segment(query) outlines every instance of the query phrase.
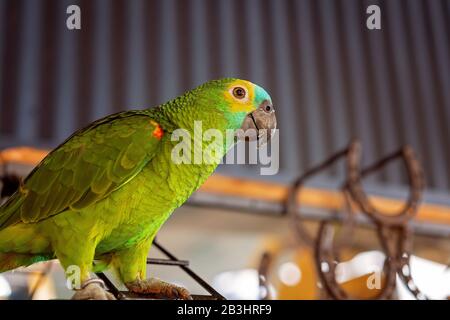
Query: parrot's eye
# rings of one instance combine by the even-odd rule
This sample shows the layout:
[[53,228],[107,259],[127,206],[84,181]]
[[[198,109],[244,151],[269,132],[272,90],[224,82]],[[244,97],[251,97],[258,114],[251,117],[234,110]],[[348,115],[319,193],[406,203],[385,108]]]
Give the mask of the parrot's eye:
[[246,95],[246,92],[244,88],[240,87],[235,87],[232,92],[234,97],[238,99],[244,99]]

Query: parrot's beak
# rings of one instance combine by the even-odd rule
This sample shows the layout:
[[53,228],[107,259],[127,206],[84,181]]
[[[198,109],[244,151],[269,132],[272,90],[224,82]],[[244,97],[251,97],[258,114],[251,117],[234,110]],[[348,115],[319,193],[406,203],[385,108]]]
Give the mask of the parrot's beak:
[[258,140],[258,146],[261,146],[267,143],[271,138],[274,135],[277,123],[275,113],[273,106],[270,102],[266,100],[254,111],[248,114],[245,119],[241,128],[243,130],[237,135],[240,140],[244,140],[253,141]]

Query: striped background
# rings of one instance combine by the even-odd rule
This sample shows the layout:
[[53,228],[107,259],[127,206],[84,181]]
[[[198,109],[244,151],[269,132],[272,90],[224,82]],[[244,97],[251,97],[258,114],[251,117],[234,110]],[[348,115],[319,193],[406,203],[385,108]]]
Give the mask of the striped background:
[[[218,1],[194,0],[173,1],[115,0],[76,1],[72,0],[0,0],[0,148],[21,144],[48,147],[54,146],[76,129],[99,117],[119,110],[149,107],[165,101],[209,79],[230,76],[249,79],[265,87],[271,94],[276,106],[281,136],[281,170],[276,179],[289,180],[334,151],[346,145],[352,137],[358,137],[363,141],[365,162],[370,162],[405,143],[412,144],[425,166],[428,189],[449,200],[450,178],[449,124],[450,116],[450,0],[387,0],[383,1],[281,0]],[[368,182],[374,186],[388,185],[401,189],[405,179],[400,166],[391,166]],[[366,6],[377,3],[382,9],[382,31],[370,31],[365,28]],[[66,7],[77,3],[82,9],[82,31],[66,30]],[[222,168],[222,172],[240,175],[255,175],[258,171],[253,167],[235,165]],[[340,170],[331,170],[323,180],[327,181],[340,174]]]

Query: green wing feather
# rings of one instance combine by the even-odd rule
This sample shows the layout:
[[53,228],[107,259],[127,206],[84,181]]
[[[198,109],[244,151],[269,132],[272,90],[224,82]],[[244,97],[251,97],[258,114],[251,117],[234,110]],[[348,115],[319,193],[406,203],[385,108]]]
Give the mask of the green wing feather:
[[7,226],[21,221],[25,223],[35,223],[69,209],[77,210],[82,209],[106,197],[135,177],[157,152],[161,140],[152,134],[159,125],[144,112],[131,111],[117,114],[102,119],[75,133],[62,144],[51,152],[29,175],[20,188],[0,209],[0,230]]

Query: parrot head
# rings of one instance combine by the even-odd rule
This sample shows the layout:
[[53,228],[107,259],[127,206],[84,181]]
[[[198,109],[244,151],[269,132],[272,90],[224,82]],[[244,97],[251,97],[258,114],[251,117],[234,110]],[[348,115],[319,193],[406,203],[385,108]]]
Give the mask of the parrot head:
[[[213,104],[224,112],[226,118],[233,124],[236,129],[243,129],[237,131],[236,136],[241,140],[248,140],[252,141],[257,140],[262,144],[273,136],[277,123],[274,109],[270,95],[261,87],[249,81],[231,78],[216,80],[208,82],[201,86],[208,94],[210,103],[213,98]],[[268,139],[260,139],[265,136]]]

